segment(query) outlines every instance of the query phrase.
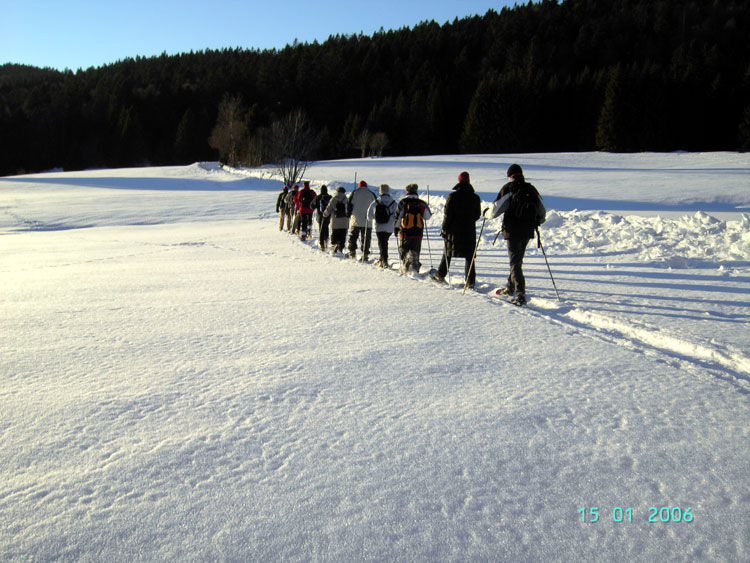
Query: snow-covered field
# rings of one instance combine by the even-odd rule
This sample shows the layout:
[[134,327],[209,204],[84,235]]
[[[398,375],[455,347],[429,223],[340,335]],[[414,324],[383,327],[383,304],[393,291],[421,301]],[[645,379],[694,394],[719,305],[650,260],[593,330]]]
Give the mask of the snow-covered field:
[[306,173],[313,185],[352,186],[355,178],[392,185],[397,197],[414,181],[435,212],[423,247],[422,264],[437,266],[442,248],[439,230],[445,198],[464,169],[487,205],[493,200],[512,161],[520,163],[551,209],[541,237],[563,302],[557,302],[543,255],[531,244],[525,262],[530,307],[521,310],[489,295],[507,276],[507,259],[497,221],[486,223],[477,256],[478,290],[461,295],[462,259],[453,265],[450,288],[329,255],[279,230],[274,206],[281,182],[267,169],[231,171],[213,165],[58,173],[0,179],[0,561],[742,561],[750,558],[750,155],[728,153],[608,155],[587,153],[367,159],[316,163]]

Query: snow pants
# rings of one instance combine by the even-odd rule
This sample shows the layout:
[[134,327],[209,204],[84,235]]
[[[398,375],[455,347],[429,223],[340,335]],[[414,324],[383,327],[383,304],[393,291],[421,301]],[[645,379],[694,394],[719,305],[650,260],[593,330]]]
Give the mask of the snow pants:
[[[475,283],[476,273],[476,267],[474,262],[471,257],[465,257],[465,280],[468,284],[469,287],[473,287]],[[441,261],[437,270],[437,276],[444,278],[447,274],[450,267],[451,259],[452,258],[448,252],[444,251]]]
[[363,253],[365,257],[369,256],[372,231],[372,227],[352,227],[349,236],[348,248],[351,255],[355,255],[357,248],[357,242],[364,235]]
[[347,229],[346,228],[342,229],[332,229],[331,238],[331,244],[333,252],[343,252],[346,244]]
[[318,221],[320,237],[319,235],[319,244],[321,249],[325,250],[328,244],[329,234],[329,228],[331,217],[324,217]]
[[376,232],[378,243],[380,255],[380,260],[382,264],[388,264],[388,243],[391,233],[389,232]]
[[510,273],[508,278],[507,287],[510,294],[521,295],[525,295],[525,279],[522,268],[524,255],[528,244],[531,238],[515,238],[506,240],[509,257]]

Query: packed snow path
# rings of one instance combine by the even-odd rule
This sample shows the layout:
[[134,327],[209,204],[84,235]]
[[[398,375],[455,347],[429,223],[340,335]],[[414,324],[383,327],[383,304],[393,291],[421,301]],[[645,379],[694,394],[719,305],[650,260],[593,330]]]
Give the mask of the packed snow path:
[[[278,183],[190,167],[62,174],[0,179],[0,280],[3,290],[0,324],[0,465],[4,477],[0,489],[0,560],[330,560],[334,561],[603,560],[742,560],[747,558],[748,345],[746,336],[750,310],[746,220],[738,213],[720,220],[740,255],[696,258],[684,250],[646,260],[638,243],[621,251],[570,248],[569,221],[590,238],[598,211],[559,210],[565,221],[542,232],[563,301],[557,304],[542,256],[530,249],[526,263],[531,307],[518,309],[488,296],[508,275],[501,240],[492,248],[492,231],[480,246],[478,291],[465,294],[354,262],[337,259],[278,231],[274,205]],[[442,176],[473,167],[470,157],[445,158]],[[676,170],[672,182],[689,192],[692,174]],[[417,166],[402,173],[405,185],[425,171]],[[432,231],[432,260],[439,260],[440,241]],[[616,245],[619,221],[605,233]],[[310,178],[330,182],[313,168]],[[400,172],[388,164],[382,175]]]

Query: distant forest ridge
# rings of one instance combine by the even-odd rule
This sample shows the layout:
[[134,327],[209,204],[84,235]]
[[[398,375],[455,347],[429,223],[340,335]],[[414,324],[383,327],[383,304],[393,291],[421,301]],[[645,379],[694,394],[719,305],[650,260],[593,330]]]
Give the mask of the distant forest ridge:
[[292,114],[302,114],[310,141],[308,158],[333,159],[373,155],[404,155],[515,152],[606,151],[749,150],[750,142],[750,0],[545,0],[440,24],[432,22],[372,35],[336,35],[321,43],[294,44],[279,50],[223,49],[131,59],[76,72],[12,65],[0,66],[0,176],[48,169],[180,164],[217,159],[235,164],[259,165],[279,157],[271,147],[280,130],[275,126]]

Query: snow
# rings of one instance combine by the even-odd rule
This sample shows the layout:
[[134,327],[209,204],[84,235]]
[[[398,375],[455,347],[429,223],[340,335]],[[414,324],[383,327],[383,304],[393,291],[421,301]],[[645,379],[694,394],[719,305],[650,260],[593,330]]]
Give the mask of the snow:
[[[477,290],[461,294],[462,259],[452,267],[450,288],[320,252],[316,245],[279,232],[274,205],[281,184],[271,169],[228,170],[209,163],[180,167],[61,172],[0,179],[0,526],[0,561],[470,561],[687,560],[735,561],[748,560],[750,344],[750,157],[735,153],[570,154],[436,156],[317,162],[306,172],[313,185],[352,187],[355,178],[391,185],[397,198],[415,180],[434,211],[421,261],[436,266],[442,249],[439,231],[444,201],[461,170],[468,170],[485,204],[492,202],[512,161],[521,164],[551,210],[540,235],[563,301],[557,302],[543,254],[532,243],[525,260],[530,305],[522,310],[490,295],[507,278],[507,257],[497,221],[487,222],[479,245]],[[681,518],[688,508],[692,522],[661,522],[662,506]],[[590,523],[591,507],[598,507],[599,521]]]

